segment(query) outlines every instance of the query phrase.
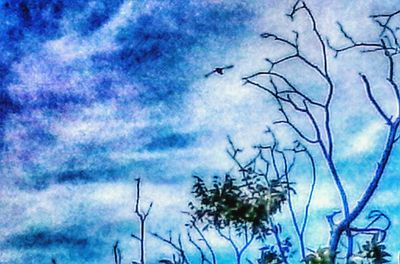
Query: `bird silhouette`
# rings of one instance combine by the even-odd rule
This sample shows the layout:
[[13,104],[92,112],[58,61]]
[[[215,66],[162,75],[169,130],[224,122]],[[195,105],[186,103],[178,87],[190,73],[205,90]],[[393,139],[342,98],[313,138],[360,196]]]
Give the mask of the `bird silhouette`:
[[229,66],[219,67],[216,68],[210,72],[206,74],[205,75],[206,79],[207,78],[212,75],[212,74],[217,73],[221,75],[223,75],[225,71],[225,70],[230,69],[231,69],[235,66],[233,65],[227,65]]
[[52,260],[52,264],[57,264],[56,259],[54,258],[52,258],[51,262]]

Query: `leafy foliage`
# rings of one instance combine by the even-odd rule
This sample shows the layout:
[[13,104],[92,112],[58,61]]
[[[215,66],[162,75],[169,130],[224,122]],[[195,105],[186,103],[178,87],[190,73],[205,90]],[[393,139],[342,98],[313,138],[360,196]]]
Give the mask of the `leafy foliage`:
[[329,264],[331,263],[330,260],[329,248],[325,248],[327,247],[323,248],[319,248],[317,251],[313,252],[306,256],[306,257],[303,261],[307,264]]
[[[289,238],[281,240],[282,226],[274,221],[274,216],[282,210],[285,203],[289,202],[290,194],[295,191],[289,179],[288,175],[294,165],[296,149],[280,150],[275,135],[271,130],[267,128],[266,132],[272,139],[272,144],[260,145],[254,147],[257,151],[250,161],[243,163],[238,159],[238,155],[242,150],[235,147],[229,137],[230,147],[227,151],[236,166],[238,174],[228,173],[223,177],[215,176],[209,185],[200,177],[194,176],[195,180],[192,191],[196,200],[189,203],[192,219],[191,226],[199,222],[203,231],[213,229],[233,247],[238,263],[240,263],[241,256],[254,239],[258,240],[264,243],[270,242],[268,237],[274,240],[275,246],[267,246],[261,249],[261,257],[257,262],[264,263],[286,263],[292,245]],[[289,165],[285,150],[293,156]],[[245,240],[241,247],[235,239]],[[231,235],[233,230],[236,238]]]
[[257,260],[258,264],[278,264],[283,263],[277,250],[272,246],[272,247],[267,250],[263,250],[261,254],[261,258]]
[[283,257],[281,252],[279,251],[278,250],[276,246],[272,245],[272,246],[268,245],[261,248],[260,247],[261,253],[261,257],[257,261],[258,264],[278,264],[285,263],[285,261],[288,257],[288,255],[290,252],[292,245],[289,236],[282,241],[280,242],[280,246],[284,254]]
[[366,241],[361,247],[358,253],[358,254],[353,257],[352,263],[357,264],[378,264],[388,263],[392,262],[388,259],[391,255],[386,251],[386,247],[382,242],[378,242],[374,239],[370,240],[372,241]]
[[199,204],[190,203],[189,205],[197,219],[208,224],[220,229],[230,226],[234,226],[239,236],[243,230],[250,227],[251,231],[260,238],[270,233],[270,217],[281,211],[283,205],[286,200],[288,190],[285,182],[277,179],[263,182],[262,177],[250,168],[243,171],[244,176],[240,182],[228,174],[222,180],[215,176],[212,187],[207,187],[204,181],[199,177],[195,176],[195,182],[193,186],[193,192]]

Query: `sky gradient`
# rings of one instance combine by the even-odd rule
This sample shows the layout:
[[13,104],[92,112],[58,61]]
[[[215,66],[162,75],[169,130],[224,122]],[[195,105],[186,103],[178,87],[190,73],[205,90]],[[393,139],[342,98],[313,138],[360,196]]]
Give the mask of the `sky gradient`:
[[[294,1],[212,0],[203,1],[125,0],[68,1],[56,0],[0,0],[0,143],[0,209],[0,264],[49,263],[54,256],[62,263],[113,263],[112,246],[116,240],[120,241],[126,264],[138,258],[138,245],[129,235],[139,229],[134,214],[134,179],[140,177],[143,181],[143,204],[154,201],[154,208],[150,217],[149,230],[165,234],[169,230],[181,230],[186,219],[181,213],[189,200],[193,174],[209,177],[233,168],[225,152],[228,134],[251,155],[251,146],[264,140],[263,129],[279,118],[276,104],[266,94],[249,86],[242,86],[242,77],[268,67],[265,58],[285,54],[286,50],[260,38],[259,34],[266,31],[292,36],[291,30],[297,30],[305,36],[301,41],[307,55],[318,62],[320,54],[310,34],[310,22],[300,15],[294,24],[285,16]],[[369,76],[378,97],[390,111],[396,110],[385,82],[387,67],[383,59],[353,52],[334,59],[330,53],[331,70],[337,88],[332,107],[334,137],[336,146],[335,158],[353,206],[371,177],[384,142],[386,129],[367,99],[358,73],[363,72]],[[306,1],[314,12],[321,31],[335,43],[343,44],[335,21],[340,21],[356,38],[369,40],[379,31],[368,15],[398,10],[395,1],[314,1]],[[326,244],[329,235],[325,215],[341,206],[318,149],[311,149],[318,161],[318,180],[307,239],[314,248]],[[400,202],[396,195],[400,152],[395,148],[389,167],[368,209],[381,209],[391,217],[393,225],[386,243],[392,254],[397,256],[400,215]],[[321,82],[297,65],[287,65],[284,69],[317,99],[325,95]],[[152,238],[147,241],[150,262],[170,252],[168,248]],[[229,64],[236,65],[224,75],[204,78],[205,74],[215,67]],[[308,188],[307,172],[302,172],[296,180],[299,192],[297,204],[305,200],[300,191]],[[289,130],[276,127],[276,131],[283,144],[290,144],[295,138]],[[210,239],[222,253],[230,251],[214,237]],[[281,218],[288,222],[288,215],[282,214]]]

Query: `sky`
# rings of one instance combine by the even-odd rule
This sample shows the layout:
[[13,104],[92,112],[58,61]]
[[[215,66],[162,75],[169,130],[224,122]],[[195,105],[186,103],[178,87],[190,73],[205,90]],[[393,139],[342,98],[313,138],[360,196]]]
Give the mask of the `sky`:
[[[125,263],[138,259],[138,244],[129,235],[139,229],[134,213],[135,179],[141,177],[143,205],[155,202],[149,220],[148,230],[166,235],[169,230],[182,231],[187,220],[181,212],[187,208],[194,174],[207,178],[230,170],[233,165],[225,153],[228,134],[251,156],[252,146],[265,140],[263,131],[280,117],[276,105],[267,94],[243,83],[241,78],[267,67],[266,57],[275,58],[288,52],[285,48],[260,38],[260,33],[272,31],[292,38],[295,29],[305,37],[299,40],[307,56],[320,63],[320,53],[310,33],[310,25],[303,13],[293,23],[285,16],[294,1],[262,0],[145,0],[100,0],[94,1],[64,0],[0,0],[0,132],[0,263],[49,263],[54,256],[61,263],[113,263],[112,246],[119,239]],[[358,72],[364,72],[370,79],[377,97],[389,113],[397,110],[385,81],[387,63],[378,56],[350,52],[336,59],[329,53],[330,68],[336,88],[332,106],[332,125],[335,143],[335,159],[353,207],[371,177],[384,144],[386,127],[366,98]],[[368,15],[389,12],[399,9],[395,1],[325,1],[309,0],[308,4],[314,13],[321,31],[334,43],[345,45],[335,21],[339,21],[358,39],[372,40],[380,32]],[[326,245],[329,233],[325,215],[341,206],[319,149],[310,147],[317,161],[318,174],[317,189],[313,202],[307,240],[312,248]],[[396,197],[399,150],[395,148],[387,170],[377,192],[367,209],[380,209],[390,216],[393,224],[386,243],[392,254],[397,256],[400,214],[400,203]],[[318,98],[325,95],[322,83],[303,67],[293,64],[282,67],[298,84]],[[150,236],[147,241],[149,263],[156,263],[156,257],[170,254],[169,248]],[[299,193],[296,197],[299,213],[309,184],[305,173],[296,179]],[[289,145],[296,137],[289,129],[273,126],[280,141]],[[227,245],[210,235],[211,241],[228,262],[230,254]],[[236,65],[223,75],[203,76],[213,68],[231,64]],[[282,212],[282,221],[289,221],[288,213]]]

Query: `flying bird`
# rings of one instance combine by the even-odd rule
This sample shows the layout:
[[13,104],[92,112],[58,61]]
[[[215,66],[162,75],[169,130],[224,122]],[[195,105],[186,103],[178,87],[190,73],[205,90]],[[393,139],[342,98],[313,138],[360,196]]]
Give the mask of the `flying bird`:
[[206,74],[205,75],[206,79],[207,78],[212,75],[212,74],[217,73],[221,75],[223,75],[225,70],[230,69],[231,69],[235,66],[233,65],[227,65],[229,66],[219,67],[216,68],[210,72]]

